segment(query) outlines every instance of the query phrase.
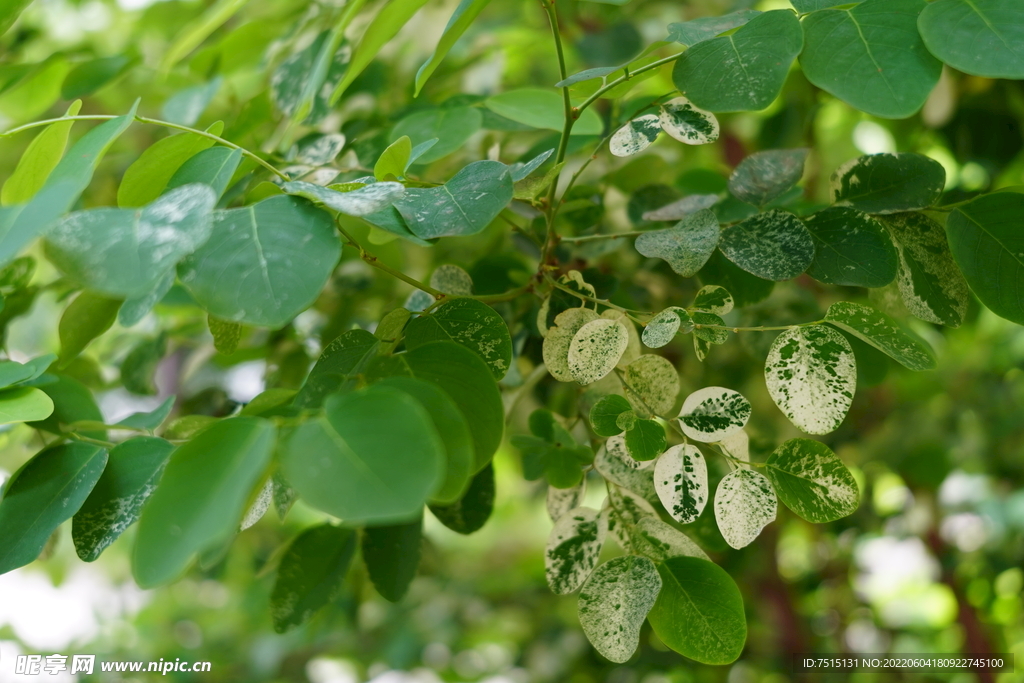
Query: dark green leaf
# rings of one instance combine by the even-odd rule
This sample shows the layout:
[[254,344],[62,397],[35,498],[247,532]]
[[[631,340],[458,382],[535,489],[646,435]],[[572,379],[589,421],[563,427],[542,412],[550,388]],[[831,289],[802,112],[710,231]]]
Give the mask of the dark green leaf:
[[415,163],[426,164],[442,158],[460,149],[469,138],[481,128],[482,117],[479,109],[474,107],[446,107],[416,112],[399,121],[391,133],[391,140],[396,141],[404,136],[409,137],[413,146],[422,145],[433,139],[437,142],[422,152]]
[[135,429],[155,430],[164,422],[174,406],[176,397],[172,395],[165,399],[163,403],[154,410],[149,412],[143,412],[133,413],[116,424]]
[[839,206],[849,206],[867,213],[884,214],[923,209],[935,204],[943,190],[945,182],[945,171],[939,163],[923,155],[906,153],[900,154],[885,153],[859,157],[840,166],[832,175],[830,181],[830,193],[833,203]]
[[928,50],[939,59],[954,68],[965,73],[991,78],[1024,79],[1024,51],[1020,47],[1024,42],[1024,8],[1015,0],[937,0],[928,4],[918,17],[917,26]]
[[804,166],[809,150],[805,148],[781,150],[769,150],[755,153],[743,159],[730,176],[728,187],[731,194],[741,201],[756,206],[763,206],[782,195],[800,181],[804,171]]
[[134,60],[126,54],[94,59],[82,63],[73,68],[66,76],[61,89],[61,98],[65,100],[72,100],[90,95],[109,83],[125,72]]
[[81,508],[74,516],[72,533],[77,554],[83,561],[92,562],[139,518],[143,505],[155,489],[174,446],[166,440],[153,437],[136,437],[120,443],[110,451],[106,468]]
[[705,265],[718,245],[720,237],[719,221],[711,210],[703,209],[684,219],[672,228],[647,232],[637,237],[635,244],[637,251],[644,256],[664,259],[674,271],[684,277],[692,277]]
[[770,280],[781,281],[795,277],[806,271],[816,255],[814,241],[804,224],[794,214],[780,210],[772,210],[755,216],[723,231],[719,245],[722,252],[736,265],[755,276]]
[[805,218],[803,223],[813,238],[816,247],[814,260],[807,270],[808,275],[827,284],[869,287],[882,287],[890,283],[896,277],[898,261],[896,249],[889,235],[877,220],[866,214],[848,207],[831,207]]
[[406,524],[381,527],[367,527],[364,531],[362,541],[362,554],[370,578],[378,592],[386,599],[392,602],[398,602],[404,597],[416,573],[420,560],[420,549],[423,519],[420,517]]
[[764,300],[770,295],[774,287],[774,282],[757,277],[746,272],[728,260],[720,251],[716,251],[697,275],[703,284],[713,284],[721,286],[728,290],[733,297],[736,306],[741,307],[748,306]]
[[450,505],[430,504],[429,509],[440,522],[450,529],[464,535],[472,534],[482,528],[493,512],[495,493],[495,478],[492,464],[488,464],[474,476],[466,492],[459,501]]
[[[82,421],[103,422],[103,417],[89,389],[76,379],[62,375],[56,375],[56,382],[50,383],[38,388],[50,397],[54,405],[53,413],[43,421],[32,423],[33,427],[56,433],[62,432],[60,426]],[[106,438],[106,431],[95,431],[81,432],[85,436],[102,439]]]
[[411,350],[429,342],[442,340],[453,341],[471,350],[484,360],[497,380],[502,379],[509,370],[512,359],[512,341],[507,327],[502,318],[490,307],[474,299],[464,298],[455,298],[444,303],[428,314],[422,315],[410,322],[405,333],[407,348]]
[[932,351],[923,340],[900,326],[890,317],[868,306],[849,302],[839,302],[829,307],[825,320],[868,343],[911,370],[929,370],[935,368],[936,362]]
[[740,27],[762,13],[756,10],[743,9],[721,16],[703,17],[684,22],[670,23],[667,28],[669,34],[667,40],[676,42],[690,47],[711,39],[725,32]]
[[347,573],[357,546],[357,534],[354,530],[324,524],[307,529],[292,542],[281,561],[271,599],[271,609],[275,631],[281,633],[308,620],[314,613],[332,600],[336,596]]
[[652,460],[660,455],[667,447],[667,438],[664,428],[660,423],[652,419],[637,419],[633,427],[627,430],[625,434],[626,445],[630,455],[633,459],[641,462]]
[[166,351],[166,338],[162,333],[157,338],[143,341],[136,345],[125,358],[121,366],[121,381],[125,388],[130,392],[142,395],[156,395],[157,389],[154,376],[158,365]]
[[801,517],[813,523],[826,523],[848,516],[855,511],[859,503],[859,493],[857,484],[853,476],[840,459],[824,444],[810,439],[790,439],[778,447],[767,460],[765,473],[774,485],[777,493],[782,502]]
[[33,359],[24,363],[19,363],[15,361],[0,361],[0,388],[8,387],[30,381],[38,377],[56,360],[56,356],[52,354],[47,354]]
[[319,408],[328,394],[334,393],[354,384],[355,376],[363,371],[370,360],[376,357],[381,342],[372,334],[361,329],[353,329],[342,334],[325,347],[295,399],[295,406],[302,408]]
[[600,399],[591,409],[589,419],[595,434],[602,437],[615,436],[623,431],[617,424],[618,416],[627,411],[631,411],[632,407],[628,400],[618,394],[610,394]]

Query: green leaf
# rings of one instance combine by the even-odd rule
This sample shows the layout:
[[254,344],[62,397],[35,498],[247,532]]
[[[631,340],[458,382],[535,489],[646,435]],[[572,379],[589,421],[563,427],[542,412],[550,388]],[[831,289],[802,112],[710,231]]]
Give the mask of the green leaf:
[[695,521],[701,514],[709,498],[707,467],[703,454],[694,446],[688,444],[672,446],[658,458],[654,472],[655,489],[665,509],[673,519],[682,524],[688,524]]
[[13,24],[24,10],[31,2],[31,0],[14,0],[3,4],[0,8],[0,35],[4,34]]
[[800,24],[793,12],[788,10],[775,10],[759,14],[732,33],[701,42],[686,50],[676,62],[672,76],[676,87],[697,106],[713,112],[751,111],[766,109],[780,93],[791,64],[803,47],[803,35]]
[[719,221],[712,211],[703,209],[684,219],[672,228],[647,232],[636,238],[635,247],[641,255],[651,258],[660,258],[666,261],[675,272],[684,277],[691,277],[701,270],[711,256],[718,245],[720,237]]
[[336,104],[345,91],[377,55],[383,46],[393,38],[399,31],[428,0],[393,0],[382,8],[361,35],[360,41],[353,51],[349,65],[342,79],[335,88],[330,99],[330,105]]
[[662,586],[662,581],[654,564],[650,559],[630,555],[613,559],[597,568],[584,585],[580,594],[578,606],[580,624],[591,643],[602,656],[616,663],[623,663],[630,659],[638,647],[641,626],[654,605]]
[[695,295],[693,307],[702,311],[705,311],[720,316],[726,315],[733,310],[735,303],[733,298],[729,291],[722,287],[717,285],[705,285]]
[[301,50],[288,56],[274,71],[270,81],[270,95],[276,107],[284,116],[293,118],[296,123],[301,122],[310,112],[313,96],[322,85],[328,70],[324,62],[328,64],[333,60],[336,48],[332,30],[324,30],[319,33],[314,40]]
[[42,450],[26,463],[12,478],[4,489],[0,504],[0,575],[34,561],[43,550],[52,533],[79,510],[100,477],[107,462],[107,452],[99,447],[79,442],[74,442]]
[[[557,91],[537,88],[523,88],[502,93],[489,97],[484,103],[487,108],[497,114],[513,121],[536,128],[559,131],[563,130],[565,113],[563,98]],[[603,131],[603,123],[598,115],[592,108],[587,108],[576,120],[571,135],[600,135]]]
[[100,160],[113,142],[134,120],[138,105],[137,101],[128,114],[107,121],[86,133],[53,168],[42,188],[26,206],[0,210],[0,266],[8,264],[34,239],[45,232],[57,219],[72,207],[89,184]]
[[452,264],[442,264],[435,269],[430,278],[430,286],[447,295],[470,297],[473,293],[473,283],[472,278],[467,271],[460,267]]
[[133,297],[125,300],[118,312],[118,321],[124,327],[130,327],[141,321],[167,294],[175,284],[175,272],[172,270],[164,275],[151,290],[141,296]]
[[692,321],[688,312],[681,308],[671,307],[660,312],[651,319],[644,328],[642,336],[643,343],[650,348],[661,348],[670,343],[681,329],[685,332],[693,329]]
[[777,501],[771,482],[763,475],[749,469],[736,469],[722,479],[716,491],[714,505],[716,519],[722,536],[731,547],[739,549],[749,545],[760,533],[764,526],[776,519]]
[[693,334],[695,338],[708,343],[717,345],[724,344],[728,339],[728,330],[724,329],[725,321],[719,316],[715,314],[702,311],[692,311],[691,318],[694,325]]
[[970,296],[967,282],[954,261],[942,226],[925,215],[918,213],[905,213],[886,216],[882,219],[892,234],[899,257],[899,269],[897,283],[903,302],[911,313],[922,320],[954,327],[960,326],[966,314]]
[[29,387],[18,387],[0,390],[0,425],[22,422],[43,420],[50,416],[54,410],[53,402],[47,394],[37,388]]
[[431,496],[431,501],[446,504],[457,502],[465,492],[477,467],[470,428],[456,404],[444,391],[432,384],[415,378],[398,376],[382,380],[376,385],[396,388],[405,392],[417,400],[428,413],[437,432],[443,442],[446,458],[443,481]]
[[[410,149],[409,166],[413,163],[427,164],[442,158],[460,149],[469,138],[481,128],[482,116],[478,107],[448,107],[416,112],[400,120],[391,133],[391,141],[396,141],[402,137],[408,136],[419,153],[415,160]],[[422,149],[431,139],[436,141],[429,147]],[[407,165],[402,174],[408,169]]]
[[504,411],[498,386],[485,362],[478,356],[461,345],[445,340],[425,344],[405,353],[388,358],[381,357],[369,373],[378,377],[400,375],[412,376],[436,385],[451,397],[465,418],[473,439],[477,471],[488,463],[500,444],[504,430]]
[[513,181],[517,183],[524,180],[540,167],[549,158],[556,152],[553,148],[542,152],[533,158],[526,162],[518,162],[510,165],[509,168]]
[[399,198],[405,194],[405,187],[399,182],[382,182],[374,183],[358,189],[346,192],[341,192],[310,183],[298,181],[284,183],[283,188],[285,192],[312,200],[340,213],[355,216],[365,216],[388,208]]
[[661,221],[672,220],[676,221],[687,218],[704,209],[709,209],[716,205],[721,199],[718,194],[699,194],[690,195],[654,210],[644,212],[641,217],[645,221]]
[[314,613],[335,598],[347,573],[357,547],[358,536],[355,530],[337,527],[331,524],[325,524],[304,530],[290,545],[281,560],[271,599],[271,611],[276,632],[281,633],[308,620]]
[[381,596],[392,602],[398,602],[404,597],[416,573],[420,560],[420,550],[423,520],[421,516],[406,524],[382,527],[367,527],[364,531],[362,541],[362,554],[370,579]]
[[979,197],[955,209],[947,218],[946,230],[952,255],[971,288],[985,306],[998,315],[1019,324],[1024,324],[1024,295],[1020,290],[1020,284],[1024,279],[1024,233],[1021,228],[1024,205],[1024,195],[1012,192],[1000,192]]
[[873,217],[849,207],[831,207],[805,218],[804,223],[815,242],[815,257],[807,271],[808,275],[823,283],[852,286],[871,287],[884,287],[896,278],[898,261],[896,247],[883,226]]
[[418,96],[426,82],[455,44],[491,0],[461,0],[450,19],[431,56],[418,70],[415,79],[414,97]]
[[700,145],[712,143],[719,138],[719,124],[717,118],[711,113],[695,106],[686,97],[679,97],[668,101],[659,108],[659,120],[661,127],[670,137],[689,145]]
[[849,302],[840,302],[830,306],[825,317],[826,321],[868,343],[911,370],[917,371],[934,369],[936,365],[935,356],[925,342],[900,326],[890,317],[868,306]]
[[852,6],[863,0],[790,0],[795,9],[801,14],[805,14],[819,10],[844,5]]
[[705,552],[692,540],[686,535],[672,526],[655,517],[643,517],[634,527],[631,532],[631,539],[635,551],[648,557],[657,563],[663,562],[669,558],[682,556],[709,559]]
[[165,334],[160,334],[157,338],[144,340],[135,346],[127,355],[121,366],[121,381],[125,388],[130,392],[142,395],[157,395],[157,389],[154,379],[158,364],[166,352],[167,343]]
[[[211,147],[214,143],[212,139],[193,133],[181,133],[159,140],[144,151],[135,162],[131,164],[125,172],[118,190],[117,199],[118,206],[125,208],[141,207],[151,203],[160,196],[177,170],[187,161],[198,153]],[[223,126],[219,122],[210,127],[209,132],[218,133]]]
[[391,353],[402,339],[406,327],[411,317],[411,312],[404,308],[396,308],[383,317],[374,331],[374,335],[381,343],[378,353]]
[[647,500],[657,501],[658,497],[654,485],[652,468],[639,469],[640,463],[635,461],[629,456],[624,436],[613,436],[599,449],[594,458],[594,467],[602,476],[616,485],[632,492]]
[[782,502],[802,518],[813,523],[826,523],[848,516],[855,511],[859,503],[859,490],[853,475],[831,449],[819,442],[807,439],[790,439],[778,447],[767,460],[765,473],[772,482]]
[[169,72],[180,60],[190,53],[197,47],[217,29],[225,23],[246,4],[249,0],[219,0],[210,6],[198,17],[185,26],[175,39],[171,46],[164,51],[160,66],[160,70],[165,73]]
[[408,165],[412,149],[412,144],[410,139],[407,135],[403,135],[385,149],[374,166],[374,176],[377,181],[383,181],[390,175],[396,178],[404,177],[405,171]]
[[429,504],[429,509],[444,526],[458,533],[465,535],[471,534],[482,528],[493,512],[495,493],[495,478],[492,464],[489,463],[473,477],[468,488],[458,502],[449,505]]
[[779,210],[772,210],[754,216],[722,232],[719,247],[728,259],[747,272],[764,279],[779,281],[791,279],[806,271],[815,257],[815,244],[803,222],[790,212]]
[[[61,425],[66,425],[81,421],[93,421],[102,423],[104,418],[88,388],[76,379],[62,375],[56,375],[57,381],[38,387],[52,399],[54,407],[53,413],[45,419],[31,424],[34,428],[42,429],[55,433],[62,433]],[[106,433],[103,429],[95,431],[82,431],[82,435],[93,438],[106,439]]]
[[211,315],[207,315],[207,325],[213,337],[215,349],[220,353],[227,355],[233,354],[237,349],[242,333],[242,325],[232,322],[219,319]]
[[166,100],[161,109],[161,115],[164,120],[173,123],[186,126],[193,126],[198,121],[217,93],[223,81],[222,77],[218,76],[205,83],[180,90]]
[[735,661],[742,653],[747,634],[743,600],[737,585],[725,570],[710,561],[695,557],[673,557],[657,566],[662,579],[662,590],[648,618],[656,634],[668,647],[689,658],[704,664],[723,665]]
[[111,327],[116,318],[122,302],[120,299],[113,299],[84,290],[67,307],[61,317],[58,328],[61,347],[58,366],[62,368],[79,355],[92,340],[101,335]]
[[770,295],[774,287],[774,282],[750,274],[735,265],[724,256],[720,251],[716,251],[709,259],[705,267],[700,270],[698,276],[702,284],[716,284],[724,287],[732,294],[736,306],[742,307],[761,302]]
[[639,462],[646,462],[654,460],[667,448],[667,437],[661,424],[652,419],[636,419],[632,427],[628,428],[625,433],[625,442],[630,455],[633,459]]
[[772,345],[765,363],[765,374],[768,391],[776,405],[799,429],[810,434],[827,434],[838,428],[842,423],[852,403],[856,388],[857,372],[853,350],[842,334],[824,324],[791,328],[779,335]]
[[446,301],[429,314],[419,316],[408,324],[405,335],[407,348],[411,350],[429,342],[443,340],[452,341],[464,346],[478,355],[486,362],[496,380],[502,379],[510,368],[512,359],[512,341],[507,327],[502,318],[492,308],[477,300],[466,298],[457,298]]
[[299,426],[288,439],[282,457],[284,473],[290,483],[309,505],[351,523],[385,524],[408,521],[416,516],[444,478],[445,446],[426,408],[408,393],[392,387],[371,386],[349,393],[331,395],[325,402],[324,414]]
[[809,15],[803,21],[805,47],[800,59],[802,70],[811,83],[862,111],[884,118],[903,118],[913,115],[923,106],[941,74],[942,64],[929,53],[917,30],[918,15],[926,5],[925,0],[867,0],[849,8],[819,10]]
[[638,399],[645,411],[650,410],[659,415],[667,414],[674,408],[680,388],[679,375],[674,365],[664,357],[652,354],[641,356],[627,366],[623,379],[630,395]]
[[83,561],[93,562],[139,518],[143,505],[155,489],[174,446],[166,440],[153,437],[136,437],[123,442],[111,449],[106,468],[81,508],[74,516],[72,533],[77,554]]
[[[32,199],[43,186],[50,174],[60,161],[64,153],[70,131],[75,121],[59,121],[50,125],[35,137],[26,149],[14,171],[4,184],[0,196],[0,204],[7,206],[25,203]],[[75,100],[66,111],[65,116],[76,116],[79,112],[82,104],[80,100]]]
[[614,436],[624,431],[617,424],[618,416],[627,411],[631,411],[632,407],[628,400],[618,394],[610,394],[601,398],[590,410],[589,419],[594,432],[597,436],[606,437]]
[[174,406],[176,396],[173,395],[166,398],[163,403],[154,410],[149,412],[142,412],[134,413],[123,419],[116,424],[134,429],[155,430],[164,422]]
[[276,429],[269,421],[253,417],[234,417],[212,423],[173,453],[157,486],[142,511],[135,543],[132,565],[134,577],[139,586],[147,588],[172,582],[182,575],[197,555],[230,539],[237,530],[251,492],[265,472],[274,448]]
[[545,552],[545,572],[548,585],[555,594],[562,595],[570,594],[578,589],[591,574],[596,566],[603,547],[607,530],[607,520],[594,509],[583,507],[578,507],[559,517],[549,535]]
[[697,44],[711,39],[725,32],[740,27],[762,13],[756,10],[744,9],[720,16],[703,17],[684,22],[670,23],[667,28],[669,34],[667,40],[676,42],[688,47],[692,47]]
[[47,354],[30,360],[23,364],[9,360],[0,362],[0,388],[5,388],[34,380],[46,371],[56,358],[55,354]]
[[65,78],[61,90],[61,98],[65,100],[73,100],[90,95],[123,74],[135,60],[127,54],[123,54],[94,59],[82,63],[72,68]]
[[342,334],[325,347],[295,399],[295,406],[302,408],[319,408],[328,394],[334,393],[354,384],[356,374],[363,372],[370,360],[376,357],[381,342],[372,334],[362,329],[353,329]]
[[751,403],[737,391],[721,387],[706,387],[690,394],[684,401],[679,416],[680,427],[686,436],[696,441],[708,443],[720,441],[739,431],[746,425],[751,413]]
[[840,166],[832,175],[830,181],[830,193],[832,202],[839,206],[849,206],[867,213],[885,214],[924,209],[935,204],[942,192],[945,184],[945,171],[938,162],[923,155],[907,153],[897,154],[884,153],[859,157]]
[[342,249],[329,215],[302,199],[281,195],[271,197],[251,206],[214,212],[212,236],[204,245],[180,264],[178,270],[181,281],[204,309],[218,318],[251,325],[275,328],[281,327],[314,302],[336,266]]
[[154,290],[183,257],[192,253],[210,238],[212,226],[211,216],[216,200],[214,192],[206,185],[192,184],[174,190],[141,209],[100,208],[71,213],[55,225],[46,235],[45,248],[48,259],[69,277],[89,290],[112,297],[125,298],[143,296]]
[[227,189],[240,163],[242,154],[240,149],[231,149],[227,147],[217,146],[199,152],[187,160],[176,170],[167,183],[165,193],[182,186],[194,183],[203,183],[211,187],[214,191],[215,196],[219,199]]
[[632,119],[613,134],[609,142],[609,150],[613,156],[626,157],[634,155],[649,147],[655,141],[662,130],[662,126],[658,114],[648,114]]
[[752,154],[743,159],[730,176],[728,187],[731,194],[745,203],[761,207],[778,198],[798,183],[803,175],[805,162],[809,152],[807,148],[768,150]]
[[576,333],[570,343],[567,360],[569,371],[574,380],[583,385],[590,384],[607,375],[615,368],[627,347],[629,340],[626,327],[618,321],[605,318],[599,318],[583,325]]
[[447,236],[464,236],[479,233],[491,223],[513,198],[513,182],[507,166],[499,162],[486,160],[472,163],[462,169],[442,186],[431,188],[409,188],[394,205],[414,235],[424,240]]
[[1024,79],[1024,51],[1020,47],[1024,42],[1024,7],[1013,0],[937,0],[928,4],[918,17],[917,27],[928,50],[941,61],[964,73],[991,78]]

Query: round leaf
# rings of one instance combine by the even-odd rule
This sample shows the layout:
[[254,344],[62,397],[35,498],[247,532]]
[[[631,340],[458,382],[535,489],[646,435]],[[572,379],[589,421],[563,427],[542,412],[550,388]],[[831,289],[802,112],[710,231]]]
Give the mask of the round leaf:
[[512,359],[512,341],[507,327],[500,315],[487,305],[474,299],[456,298],[442,304],[430,313],[420,316],[409,323],[405,333],[407,349],[414,349],[426,343],[441,340],[453,341],[471,350],[485,361],[496,380],[502,379],[510,368]]
[[780,210],[772,210],[752,217],[722,232],[719,248],[730,260],[745,271],[767,280],[781,281],[793,278],[807,270],[814,258],[815,252],[814,241],[804,224],[794,214]]
[[666,415],[674,408],[680,388],[679,375],[674,365],[664,357],[650,354],[641,356],[627,367],[624,380],[630,391],[639,398],[643,409],[652,411],[657,415]]
[[731,547],[739,549],[749,545],[760,533],[763,527],[775,519],[777,511],[777,500],[771,483],[763,474],[747,469],[737,469],[722,479],[716,491],[714,506],[717,523],[723,537]]
[[628,333],[626,327],[618,321],[601,318],[583,325],[576,333],[570,343],[567,358],[568,367],[573,379],[583,385],[590,384],[605,376],[613,370],[626,349],[629,341]]
[[832,202],[839,206],[848,206],[870,214],[884,214],[923,209],[935,204],[943,191],[945,183],[945,171],[938,162],[923,155],[906,153],[900,154],[885,153],[858,157],[840,166],[830,177],[830,194]]
[[894,280],[897,270],[897,252],[889,235],[877,220],[866,214],[848,207],[831,207],[805,218],[803,222],[815,241],[815,257],[807,271],[808,275],[826,284],[868,287],[883,287]]
[[634,556],[624,556],[612,560],[598,567],[584,585],[579,598],[579,615],[580,623],[589,640],[602,655],[613,662],[622,663],[628,660],[636,650],[639,644],[640,629],[648,613],[654,605],[663,582],[654,564],[650,559]]
[[804,171],[804,166],[809,150],[805,148],[784,150],[768,150],[755,153],[743,159],[730,176],[728,187],[731,194],[742,201],[755,206],[763,206],[782,195],[800,181]]
[[801,517],[813,523],[826,523],[848,516],[855,511],[859,503],[859,491],[854,477],[832,450],[820,442],[807,439],[791,439],[779,446],[768,459],[765,472],[774,485],[779,497],[787,506]]
[[683,403],[679,417],[680,426],[686,436],[696,441],[705,442],[714,442],[722,440],[740,430],[746,425],[751,413],[751,406],[748,400],[736,391],[721,387],[706,387],[689,395]]
[[668,513],[678,522],[686,524],[696,521],[706,505],[709,495],[707,468],[704,457],[698,449],[691,445],[677,445],[670,448],[659,457],[655,466],[654,476],[655,488],[662,503]]

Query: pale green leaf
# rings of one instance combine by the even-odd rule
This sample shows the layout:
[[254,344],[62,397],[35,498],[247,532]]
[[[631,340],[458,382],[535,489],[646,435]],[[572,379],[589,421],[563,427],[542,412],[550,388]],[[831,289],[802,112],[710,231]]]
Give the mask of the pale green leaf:
[[740,549],[750,544],[760,533],[764,526],[776,519],[777,501],[771,482],[762,474],[748,469],[736,469],[722,479],[716,491],[714,504],[715,514],[719,529],[727,543],[733,548]]
[[[562,131],[564,124],[564,103],[561,94],[556,91],[534,88],[525,88],[510,91],[491,96],[485,102],[485,106],[493,112],[511,120],[535,128]],[[572,131],[572,135],[600,135],[603,130],[603,124],[600,118],[592,108],[588,108],[577,118]]]
[[677,445],[670,448],[659,457],[655,465],[654,476],[655,488],[665,509],[673,519],[683,524],[694,522],[701,514],[709,498],[707,466],[703,456],[697,448],[691,445]]
[[814,523],[826,523],[848,516],[855,511],[859,503],[859,489],[853,476],[831,449],[819,442],[807,439],[790,439],[778,447],[767,460],[766,474],[772,482],[782,502],[804,519]]
[[567,355],[567,362],[570,374],[574,380],[583,385],[591,384],[610,373],[618,363],[629,343],[629,336],[626,328],[620,321],[601,318],[587,323],[578,330],[571,340]]
[[624,556],[612,560],[598,567],[584,585],[579,598],[579,613],[580,623],[588,638],[598,652],[611,661],[618,663],[626,662],[636,650],[639,644],[640,628],[656,600],[663,583],[653,562],[649,559],[635,556]]
[[[35,137],[26,149],[10,177],[6,180],[0,193],[0,204],[7,206],[25,203],[32,199],[43,186],[50,174],[57,165],[64,153],[70,131],[75,121],[60,121],[50,125]],[[66,111],[65,116],[70,117],[78,114],[82,105],[81,100],[75,100]]]
[[598,511],[584,507],[578,507],[565,513],[558,519],[549,535],[545,552],[545,571],[548,584],[554,594],[563,595],[574,592],[586,581],[596,566],[603,547],[606,533],[606,519],[599,515]]

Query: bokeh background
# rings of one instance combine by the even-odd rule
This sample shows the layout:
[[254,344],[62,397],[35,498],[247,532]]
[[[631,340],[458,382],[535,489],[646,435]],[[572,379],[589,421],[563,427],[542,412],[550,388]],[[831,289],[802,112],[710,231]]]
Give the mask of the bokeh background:
[[[754,544],[740,551],[727,550],[708,511],[690,532],[736,580],[746,601],[750,640],[742,659],[727,668],[696,665],[669,651],[645,626],[639,653],[626,665],[611,665],[591,649],[577,623],[575,597],[551,595],[544,580],[543,549],[551,524],[544,510],[544,484],[524,482],[515,450],[506,445],[496,457],[497,504],[484,530],[464,538],[427,516],[422,565],[405,601],[392,605],[378,595],[356,562],[340,597],[309,623],[282,636],[273,632],[267,605],[281,546],[323,516],[298,504],[283,521],[271,514],[238,537],[227,557],[167,588],[142,592],[130,578],[131,531],[92,565],[77,561],[67,527],[41,561],[0,577],[0,682],[74,679],[70,676],[17,677],[11,664],[17,653],[92,653],[104,660],[211,660],[211,674],[168,674],[167,680],[339,683],[547,683],[779,683],[816,678],[791,674],[791,652],[1014,652],[1019,673],[906,675],[903,680],[1024,682],[1024,330],[973,304],[967,323],[956,331],[910,321],[939,352],[938,370],[915,374],[882,358],[862,368],[856,400],[843,427],[826,439],[862,485],[862,504],[853,516],[828,525],[812,525],[783,510]],[[601,151],[563,212],[562,232],[636,229],[640,212],[688,193],[721,190],[731,167],[751,150],[811,146],[803,200],[809,206],[826,199],[827,176],[838,164],[862,153],[911,150],[936,158],[947,169],[947,202],[1024,182],[1024,87],[946,71],[921,114],[900,122],[871,118],[811,87],[795,68],[781,97],[764,112],[720,116],[724,134],[716,145],[686,149],[664,138],[636,160],[616,160]],[[72,68],[91,59],[124,56],[123,65],[85,97],[84,113],[121,113],[142,96],[142,114],[159,116],[174,95],[192,87],[212,90],[196,125],[224,120],[226,138],[259,151],[279,133],[279,116],[265,90],[272,71],[334,6],[301,0],[252,0],[166,77],[156,68],[175,35],[208,4],[175,0],[37,0],[0,42],[0,129],[63,113],[69,102],[61,87]],[[234,356],[216,354],[199,310],[172,292],[154,314],[132,329],[112,328],[70,370],[95,393],[108,424],[177,394],[182,410],[226,416],[268,386],[295,387],[324,343],[354,324],[368,328],[410,294],[410,287],[374,273],[350,251],[317,306],[281,332],[250,331]],[[495,0],[463,38],[420,97],[412,99],[412,75],[431,51],[457,2],[430,2],[383,52],[318,129],[347,136],[338,168],[355,176],[388,144],[393,128],[415,112],[473,102],[506,88],[553,85],[559,78],[545,15],[535,0]],[[558,0],[571,70],[621,63],[665,36],[668,23],[748,7],[771,9],[789,6],[785,1],[635,0],[621,5]],[[664,349],[683,375],[684,391],[715,383],[737,388],[755,403],[750,431],[755,458],[795,432],[766,395],[761,368],[771,334],[739,334],[700,365],[682,340]],[[369,235],[383,259],[424,280],[439,263],[461,264],[483,286],[500,292],[532,268],[530,248],[496,225],[478,236],[448,240],[430,251]],[[613,300],[625,305],[684,304],[694,286],[615,246],[561,255],[589,267]],[[56,324],[70,288],[40,259],[31,296],[7,302],[0,317],[8,355],[18,360],[57,349]],[[442,180],[467,161],[494,155],[510,162],[554,146],[554,134],[486,120],[455,153],[419,170],[422,177]],[[803,279],[780,285],[763,304],[730,315],[736,325],[812,321],[831,302],[852,294]],[[158,396],[139,396],[116,385],[120,364],[132,346],[162,329],[173,329],[171,349],[157,371]],[[107,155],[83,204],[110,205],[123,169],[165,131],[135,124]],[[0,431],[0,482],[40,447],[36,432],[22,425]],[[640,80],[617,102],[601,102],[601,115],[613,118],[673,89],[667,69]],[[556,407],[571,406],[570,388],[543,384],[515,410],[509,433],[524,432],[525,415],[542,400]],[[32,134],[0,139],[0,178],[10,174]],[[523,334],[523,359],[504,384],[511,390],[529,373],[540,345]],[[872,292],[872,303],[905,319],[891,290]],[[573,138],[573,171],[597,140]],[[854,681],[896,681],[893,674],[857,674]],[[604,494],[595,480],[586,500],[597,508]],[[522,311],[509,306],[501,311],[513,321]]]

